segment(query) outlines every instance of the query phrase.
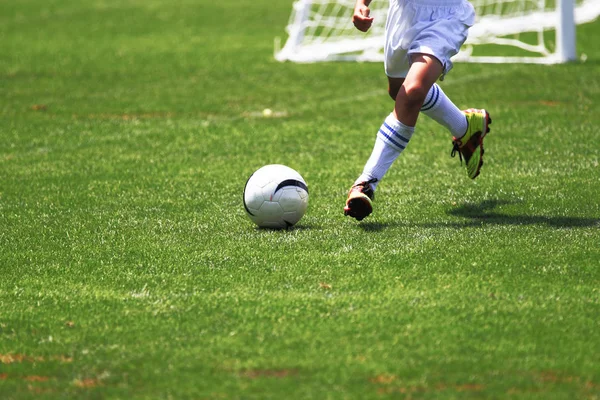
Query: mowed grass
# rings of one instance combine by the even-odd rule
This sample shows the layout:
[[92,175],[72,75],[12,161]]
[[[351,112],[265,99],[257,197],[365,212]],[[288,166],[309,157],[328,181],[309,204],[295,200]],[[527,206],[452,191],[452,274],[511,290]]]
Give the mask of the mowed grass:
[[[124,1],[23,0],[3,3],[0,15],[0,393],[1,399],[126,398],[202,399],[271,398],[367,399],[372,398],[439,398],[592,399],[600,398],[600,136],[597,124],[600,117],[600,22],[578,27],[578,52],[587,54],[587,62],[556,66],[457,64],[442,86],[460,107],[486,107],[494,119],[481,177],[471,182],[457,159],[450,158],[450,135],[430,120],[422,117],[413,140],[379,187],[373,215],[360,224],[341,214],[347,190],[369,156],[378,126],[391,109],[381,64],[335,63],[312,65],[280,64],[272,59],[273,37],[283,36],[292,1]],[[261,165],[281,162],[301,172],[310,187],[310,209],[294,230],[284,231],[257,230],[245,216],[241,195],[247,177]],[[262,118],[264,108],[272,108],[277,118]]]

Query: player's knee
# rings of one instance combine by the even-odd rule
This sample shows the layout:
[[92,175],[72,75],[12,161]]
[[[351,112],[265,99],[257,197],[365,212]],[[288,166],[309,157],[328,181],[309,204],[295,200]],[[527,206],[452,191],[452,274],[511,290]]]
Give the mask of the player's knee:
[[429,90],[420,84],[416,84],[412,85],[407,85],[403,86],[404,91],[403,95],[405,98],[403,99],[405,103],[408,107],[412,107],[419,108],[421,107],[427,95],[428,91]]

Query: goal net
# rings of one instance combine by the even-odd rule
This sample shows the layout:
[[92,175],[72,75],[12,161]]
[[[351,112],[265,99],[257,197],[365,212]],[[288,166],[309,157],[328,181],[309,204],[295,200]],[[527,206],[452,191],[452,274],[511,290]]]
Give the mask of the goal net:
[[[471,0],[477,13],[476,24],[470,29],[467,41],[454,60],[458,61],[507,63],[557,63],[576,59],[575,44],[575,25],[594,21],[600,14],[600,0]],[[355,61],[382,61],[385,23],[389,0],[375,0],[370,4],[371,14],[374,18],[374,24],[366,34],[355,29],[351,21],[355,0],[295,0],[286,30],[288,37],[282,49],[276,38],[275,58],[280,61],[309,62],[342,60]]]

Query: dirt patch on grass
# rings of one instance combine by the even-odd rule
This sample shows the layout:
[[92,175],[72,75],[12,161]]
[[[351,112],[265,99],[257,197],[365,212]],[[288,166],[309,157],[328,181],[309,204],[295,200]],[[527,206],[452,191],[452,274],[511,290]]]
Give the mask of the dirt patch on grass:
[[0,363],[5,364],[20,363],[27,362],[31,363],[35,362],[58,361],[64,363],[69,363],[73,361],[73,358],[68,356],[62,355],[56,355],[50,356],[46,358],[41,356],[30,356],[23,354],[0,354]]
[[46,376],[30,375],[32,376],[27,376],[23,377],[23,380],[31,382],[45,382],[49,380],[50,378]]
[[561,105],[562,103],[557,101],[547,100],[542,100],[538,102],[542,105],[553,107],[556,107]]
[[566,375],[560,373],[556,371],[542,371],[537,374],[537,378],[543,382],[564,383],[569,383],[578,382],[581,380],[579,377]]
[[77,379],[73,382],[74,386],[78,387],[79,388],[93,388],[101,385],[101,383],[99,379],[89,378],[85,378],[87,379]]
[[595,390],[600,389],[600,385],[592,381],[585,379],[581,377],[563,373],[559,371],[548,370],[544,371],[541,371],[534,374],[535,379],[545,384],[562,384],[573,385],[585,390]]
[[29,356],[22,354],[12,354],[8,353],[10,354],[0,354],[0,363],[7,364],[27,362],[30,362],[43,361],[43,357],[35,357]]
[[380,374],[382,375],[378,375],[375,377],[370,379],[371,382],[377,384],[390,384],[396,380],[396,376],[387,374]]

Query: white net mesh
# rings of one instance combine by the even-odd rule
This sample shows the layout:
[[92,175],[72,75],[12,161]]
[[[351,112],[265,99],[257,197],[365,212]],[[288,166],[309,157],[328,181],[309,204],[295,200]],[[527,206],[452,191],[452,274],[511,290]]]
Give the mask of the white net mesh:
[[289,36],[284,48],[275,55],[278,60],[289,60],[299,62],[307,62],[338,59],[361,59],[369,56],[377,58],[376,54],[380,52],[382,47],[388,3],[384,1],[376,1],[371,4],[371,13],[375,22],[367,34],[357,31],[351,22],[355,1],[351,0],[299,0],[294,3],[292,13],[286,30]]
[[[560,61],[560,55],[557,54],[556,33],[559,26],[560,16],[557,10],[557,0],[471,0],[477,14],[477,23],[470,30],[466,45],[456,59],[466,61],[509,62],[540,62],[547,63]],[[276,58],[282,61],[309,62],[334,60],[381,61],[388,1],[380,0],[373,1],[370,6],[371,14],[374,18],[374,24],[366,34],[355,29],[351,21],[355,0],[298,0],[294,3],[292,13],[286,30],[289,36],[283,49],[276,52]],[[595,20],[600,14],[600,0],[574,0],[574,20],[577,25]]]

